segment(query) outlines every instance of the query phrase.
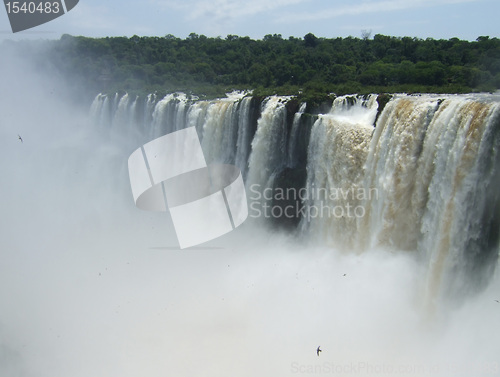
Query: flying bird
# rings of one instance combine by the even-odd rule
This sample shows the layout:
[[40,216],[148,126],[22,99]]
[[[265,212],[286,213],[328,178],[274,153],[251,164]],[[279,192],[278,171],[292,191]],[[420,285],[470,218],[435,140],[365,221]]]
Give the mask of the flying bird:
[[321,351],[320,346],[319,345],[316,351],[317,352],[317,356],[319,356],[320,352],[322,352],[322,349]]
[[18,134],[18,138],[21,142],[22,144],[23,142],[23,141],[22,137]]
[[500,301],[498,300],[494,300],[498,303],[500,303]]

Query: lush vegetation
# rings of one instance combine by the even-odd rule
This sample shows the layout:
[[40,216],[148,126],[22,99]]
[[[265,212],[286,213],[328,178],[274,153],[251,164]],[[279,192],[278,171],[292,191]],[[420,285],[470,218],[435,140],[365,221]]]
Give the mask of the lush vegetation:
[[304,96],[320,96],[328,93],[405,92],[447,92],[492,91],[500,88],[500,39],[483,36],[472,42],[457,39],[443,40],[392,37],[377,34],[372,38],[365,33],[362,38],[321,38],[308,34],[302,38],[291,37],[285,40],[281,35],[266,35],[262,41],[228,34],[226,38],[210,38],[192,33],[188,38],[182,39],[169,35],[162,37],[110,37],[98,39],[65,35],[59,40],[48,42],[49,58],[43,61],[77,85],[85,85],[89,91],[138,91],[142,92],[179,90],[212,95],[232,89],[256,89],[256,94],[263,95],[272,93],[295,94],[302,91]]

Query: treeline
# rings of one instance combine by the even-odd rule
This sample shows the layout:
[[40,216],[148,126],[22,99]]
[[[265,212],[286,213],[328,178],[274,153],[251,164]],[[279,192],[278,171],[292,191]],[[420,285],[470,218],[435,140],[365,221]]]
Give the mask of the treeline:
[[58,41],[49,41],[49,58],[43,62],[70,79],[85,85],[92,91],[164,91],[183,90],[189,92],[220,92],[231,89],[255,89],[259,92],[277,92],[281,94],[293,94],[303,90],[310,93],[397,92],[448,92],[493,91],[500,88],[500,39],[483,36],[472,42],[457,39],[443,40],[391,37],[378,34],[371,38],[367,35],[362,38],[319,38],[312,34],[299,38],[292,37],[285,39],[279,34],[265,36],[261,41],[229,34],[226,38],[211,38],[193,33],[184,40],[171,35],[163,37],[119,37],[95,38],[64,36]]

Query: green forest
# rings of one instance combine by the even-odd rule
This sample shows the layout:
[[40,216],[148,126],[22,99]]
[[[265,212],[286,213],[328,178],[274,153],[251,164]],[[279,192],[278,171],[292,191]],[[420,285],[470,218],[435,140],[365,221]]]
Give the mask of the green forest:
[[162,92],[181,91],[212,96],[234,89],[254,89],[256,94],[298,94],[320,96],[329,93],[343,94],[350,93],[417,92],[458,93],[496,90],[500,88],[500,39],[481,36],[472,42],[456,39],[440,40],[365,34],[362,38],[320,38],[310,33],[301,38],[283,38],[280,34],[266,35],[261,41],[229,34],[226,38],[212,38],[192,33],[185,40],[169,34],[163,37],[114,37],[98,38],[64,35],[58,40],[44,42],[48,58],[40,58],[40,64],[93,93],[124,91],[143,93],[157,91]]

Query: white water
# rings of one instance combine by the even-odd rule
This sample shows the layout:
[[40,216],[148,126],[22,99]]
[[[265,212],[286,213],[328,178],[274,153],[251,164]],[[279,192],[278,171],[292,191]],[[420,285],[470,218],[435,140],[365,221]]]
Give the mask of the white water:
[[[360,221],[360,235],[362,247],[388,246],[404,250],[414,250],[420,233],[419,224],[426,201],[427,170],[420,163],[421,175],[417,175],[418,159],[421,152],[423,139],[425,132],[437,106],[437,100],[430,100],[426,98],[412,98],[402,97],[389,103],[380,118],[371,140],[370,149],[366,164],[365,187],[373,187],[377,189],[379,200],[366,202],[367,215]],[[412,194],[416,184],[424,192],[417,192],[414,199]]]
[[223,101],[212,102],[208,106],[206,117],[203,126],[203,136],[202,145],[207,163],[219,162],[222,163],[234,163],[236,151],[236,144],[238,129],[237,109],[238,103],[232,99],[228,99]]
[[287,167],[295,167],[298,163],[298,151],[296,150],[299,140],[298,141],[301,122],[301,118],[304,113],[306,109],[307,103],[303,102],[301,105],[297,113],[295,113],[288,145],[288,158]]
[[[361,252],[377,248],[412,252],[421,260],[426,276],[422,296],[429,307],[450,288],[455,296],[461,291],[475,291],[469,285],[476,269],[483,286],[491,277],[494,267],[485,267],[481,259],[496,258],[498,254],[483,249],[492,247],[477,239],[489,239],[496,230],[487,229],[499,215],[492,213],[486,215],[487,201],[497,202],[491,193],[498,172],[497,149],[498,98],[490,95],[462,96],[418,96],[396,95],[386,106],[374,126],[378,109],[377,96],[351,96],[336,97],[328,113],[319,115],[311,130],[307,156],[307,181],[301,196],[306,207],[299,229],[302,236],[317,243]],[[255,135],[251,131],[250,97],[244,97],[246,93],[233,93],[220,100],[188,102],[184,94],[171,94],[157,102],[152,113],[152,136],[188,126],[195,126],[199,132],[207,161],[237,164],[243,172],[254,201],[271,205],[273,196],[266,198],[257,193],[272,192],[275,178],[286,167],[294,167],[297,163],[299,136],[304,125],[301,121],[306,104],[302,104],[288,126],[286,104],[291,98],[272,96],[262,102]],[[120,99],[115,96],[112,102],[117,103],[112,123],[120,121],[125,113],[132,117],[129,96],[125,95]],[[100,121],[110,112],[108,97],[99,95],[94,102],[91,111],[94,118]],[[147,108],[152,108],[151,97],[147,97]],[[496,138],[488,142],[486,135]]]
[[272,186],[275,175],[286,163],[286,150],[287,130],[285,122],[286,112],[285,104],[289,98],[285,97],[274,96],[266,99],[262,105],[262,113],[257,125],[257,130],[252,143],[252,150],[249,160],[249,168],[247,182],[248,187],[255,187],[255,190],[262,191]]
[[[364,167],[369,148],[369,143],[372,132],[378,105],[376,101],[376,96],[371,96],[367,102],[358,97],[352,107],[347,104],[347,96],[338,98],[334,101],[331,111],[327,114],[320,116],[313,126],[308,152],[308,174],[306,186],[308,200],[305,205],[310,209],[310,217],[302,219],[302,228],[310,232],[315,239],[333,246],[352,247],[357,234],[356,220],[365,212],[359,197],[364,191],[363,181]],[[365,195],[372,195],[368,186]]]
[[239,112],[238,127],[238,137],[236,146],[237,150],[234,164],[239,168],[243,175],[243,178],[246,178],[248,167],[248,159],[250,154],[251,144],[251,140],[250,125],[250,115],[251,97],[247,97],[242,99],[240,106]]
[[[317,218],[308,233],[297,236],[245,225],[234,232],[203,247],[179,252],[169,216],[139,211],[133,206],[125,164],[129,154],[145,141],[181,126],[170,121],[178,118],[188,126],[195,126],[203,137],[207,154],[224,158],[226,150],[206,142],[204,133],[209,127],[217,142],[236,141],[230,154],[244,160],[238,141],[253,139],[247,181],[268,183],[275,172],[286,165],[290,135],[284,124],[286,100],[268,99],[261,109],[255,137],[250,132],[240,137],[241,126],[251,128],[242,115],[248,100],[197,101],[170,99],[160,112],[160,98],[147,97],[144,114],[133,114],[143,135],[127,127],[117,135],[114,121],[111,138],[105,137],[123,98],[100,96],[92,106],[98,120],[90,122],[60,98],[49,98],[44,94],[48,83],[32,76],[11,75],[17,64],[0,69],[1,82],[13,90],[0,100],[0,173],[2,177],[0,232],[0,375],[9,377],[166,376],[303,376],[301,375],[498,376],[499,320],[500,280],[489,277],[487,286],[464,299],[459,307],[443,302],[429,319],[423,303],[443,295],[426,293],[434,286],[432,276],[442,276],[439,287],[474,287],[475,279],[461,279],[459,286],[447,277],[457,262],[468,261],[459,245],[477,237],[485,199],[493,199],[487,185],[494,171],[489,162],[498,146],[498,123],[490,122],[499,100],[487,98],[488,106],[463,96],[447,96],[437,110],[437,98],[399,96],[390,102],[373,130],[371,106],[359,106],[356,122],[351,104],[319,117],[311,135],[307,182],[324,182],[333,187],[377,187],[379,201],[355,199],[367,210],[366,216],[355,222]],[[446,226],[456,242],[448,250],[442,274],[435,262],[442,253],[443,238],[422,234],[423,228],[441,237]],[[218,134],[214,128],[227,126],[225,116],[238,126],[238,134]],[[28,91],[35,99],[27,110],[26,95]],[[324,351],[319,358],[314,351],[319,344]],[[130,98],[126,107],[131,111],[135,98]],[[478,280],[489,271],[477,270]]]

